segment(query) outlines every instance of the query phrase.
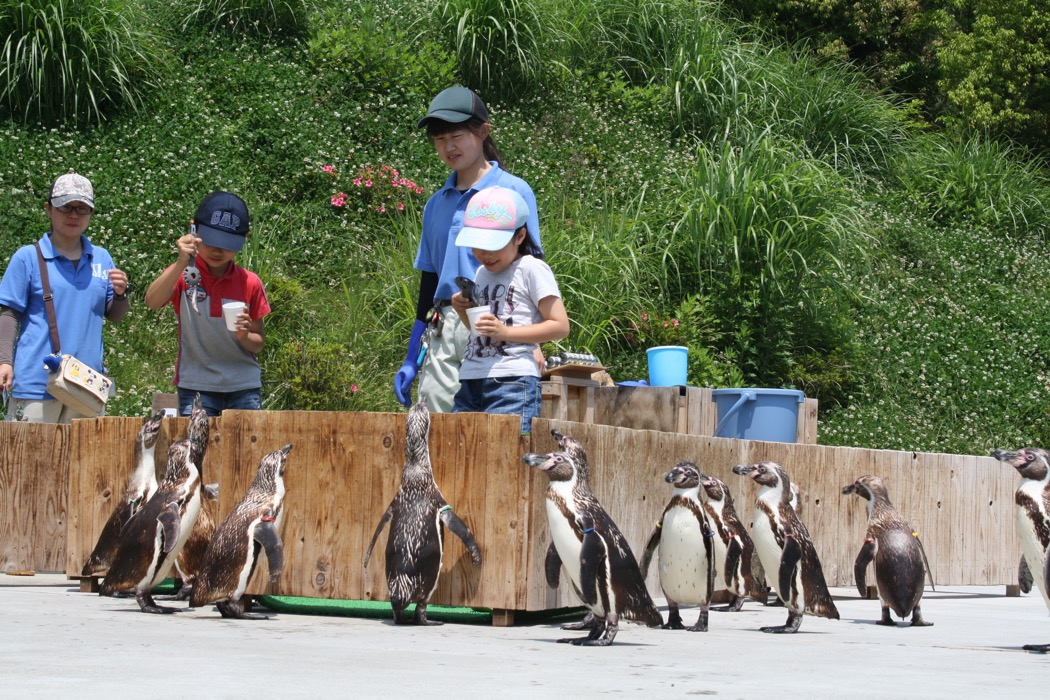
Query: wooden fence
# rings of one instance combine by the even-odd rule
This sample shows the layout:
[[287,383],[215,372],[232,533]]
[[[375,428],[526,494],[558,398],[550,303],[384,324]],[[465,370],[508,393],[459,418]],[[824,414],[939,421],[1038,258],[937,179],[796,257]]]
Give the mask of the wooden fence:
[[[547,477],[523,465],[522,454],[557,449],[548,431],[552,425],[580,439],[589,452],[594,490],[639,555],[671,492],[662,475],[685,458],[728,483],[743,519],[749,519],[755,492],[750,480],[731,474],[733,465],[768,459],[781,463],[802,491],[802,516],[813,536],[830,585],[852,585],[852,564],[864,536],[866,512],[860,498],[841,495],[841,488],[865,473],[884,477],[892,500],[918,531],[927,550],[935,582],[945,585],[1015,584],[1019,551],[1014,530],[1013,495],[1018,480],[1013,470],[988,457],[901,452],[712,438],[704,435],[539,419],[531,437],[519,437],[515,417],[461,414],[433,416],[430,444],[437,483],[454,510],[471,526],[483,551],[484,565],[475,570],[457,537],[446,535],[445,569],[433,603],[486,607],[504,611],[548,609],[579,604],[564,584],[558,591],[547,590],[542,565],[549,540],[543,501]],[[203,468],[206,483],[219,482],[221,495],[212,512],[219,522],[245,492],[263,455],[288,443],[294,444],[286,472],[285,570],[277,583],[267,587],[257,578],[249,592],[329,598],[385,599],[383,536],[366,571],[361,563],[373,530],[396,490],[404,457],[404,414],[231,411],[212,421],[211,443]],[[4,447],[0,453],[0,570],[62,570],[75,577],[126,484],[139,418],[101,418],[59,426],[0,423]],[[167,444],[185,435],[186,418],[165,418],[158,450],[158,471],[163,473]],[[658,590],[654,566],[650,589]]]

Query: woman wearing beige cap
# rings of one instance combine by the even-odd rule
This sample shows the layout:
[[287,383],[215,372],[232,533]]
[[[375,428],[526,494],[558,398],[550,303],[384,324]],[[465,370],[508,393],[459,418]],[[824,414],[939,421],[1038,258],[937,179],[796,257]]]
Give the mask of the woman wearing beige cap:
[[42,283],[40,255],[46,266],[62,353],[72,355],[98,372],[104,372],[102,334],[103,318],[119,323],[128,310],[128,277],[122,270],[116,268],[108,251],[92,244],[84,234],[95,210],[93,187],[88,179],[75,173],[58,176],[52,185],[45,207],[52,229],[38,240],[40,254],[34,244],[26,245],[14,253],[0,281],[0,384],[5,396],[10,395],[6,416],[8,420],[54,423],[67,423],[79,416],[47,394],[48,371],[42,363],[53,351]]

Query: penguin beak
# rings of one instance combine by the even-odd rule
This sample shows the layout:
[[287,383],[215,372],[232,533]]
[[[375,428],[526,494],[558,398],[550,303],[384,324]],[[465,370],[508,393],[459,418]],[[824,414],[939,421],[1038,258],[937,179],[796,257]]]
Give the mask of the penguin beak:
[[293,445],[294,444],[290,443],[281,448],[281,452],[286,456],[292,451]]
[[732,470],[734,474],[745,476],[749,476],[755,472],[755,467],[741,464],[737,464],[739,465],[734,466]]
[[851,484],[842,488],[842,494],[845,495],[852,494],[856,488],[856,484]]
[[527,453],[529,454],[524,455],[523,460],[526,465],[546,471],[553,466],[554,461],[549,454]]

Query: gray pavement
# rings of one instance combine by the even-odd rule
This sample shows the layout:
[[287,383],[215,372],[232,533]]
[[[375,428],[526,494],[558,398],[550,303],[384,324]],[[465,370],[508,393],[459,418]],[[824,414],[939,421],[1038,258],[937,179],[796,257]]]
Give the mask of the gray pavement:
[[[727,698],[803,697],[812,698],[1017,698],[1041,695],[1050,683],[1050,656],[1022,651],[1024,643],[1050,643],[1050,614],[1037,593],[1009,599],[1001,587],[945,587],[925,594],[923,611],[933,628],[877,627],[878,602],[859,599],[853,589],[832,589],[842,620],[832,621],[806,616],[797,635],[768,635],[757,631],[763,625],[784,623],[784,608],[763,608],[749,600],[739,613],[712,613],[709,633],[673,632],[624,624],[611,648],[583,648],[555,643],[558,638],[573,635],[549,623],[507,628],[452,624],[431,628],[395,627],[387,620],[277,614],[265,621],[226,621],[210,606],[159,617],[139,612],[134,600],[103,598],[83,592],[59,573],[21,577],[0,574],[0,698],[162,698],[327,697],[383,698],[426,697],[472,698],[655,697],[717,696]],[[682,608],[687,625],[695,621],[695,608]]]

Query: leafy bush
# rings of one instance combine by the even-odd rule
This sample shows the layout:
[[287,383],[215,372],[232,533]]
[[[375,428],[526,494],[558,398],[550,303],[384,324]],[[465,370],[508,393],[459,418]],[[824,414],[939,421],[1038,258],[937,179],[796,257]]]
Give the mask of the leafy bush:
[[205,27],[237,34],[264,37],[303,35],[308,26],[308,5],[306,0],[197,0],[194,6],[190,0],[191,6],[183,21],[183,28]]
[[164,62],[158,39],[147,27],[140,3],[121,0],[1,0],[0,5],[0,37],[4,37],[0,62],[0,104],[12,117],[24,121],[37,120],[46,123],[68,122],[77,124],[100,123],[111,117],[118,107],[127,106],[137,109],[156,86]]

